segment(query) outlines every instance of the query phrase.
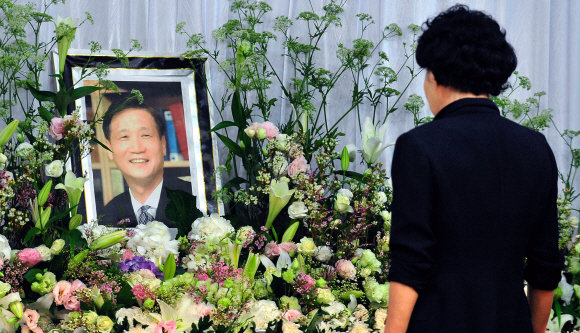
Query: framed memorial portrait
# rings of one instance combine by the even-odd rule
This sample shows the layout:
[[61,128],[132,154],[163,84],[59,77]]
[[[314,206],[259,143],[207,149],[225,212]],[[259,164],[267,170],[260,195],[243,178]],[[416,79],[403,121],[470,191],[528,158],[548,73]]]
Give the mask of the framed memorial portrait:
[[[98,85],[100,79],[95,75],[82,78],[83,67],[90,70],[106,63],[108,67],[106,80],[113,82],[118,89],[102,89],[76,101],[76,108],[83,120],[101,119],[93,128],[97,140],[109,149],[91,142],[91,152],[86,157],[77,151],[68,166],[80,177],[81,173],[88,177],[79,207],[79,212],[85,211],[88,222],[97,220],[102,224],[117,226],[121,221],[130,227],[142,222],[143,217],[164,222],[171,227],[175,226],[164,216],[168,201],[166,189],[186,191],[196,196],[198,209],[206,214],[220,213],[224,210],[212,198],[212,193],[221,187],[219,176],[214,178],[214,170],[219,161],[215,135],[209,131],[214,126],[211,101],[208,93],[209,77],[206,59],[181,59],[176,55],[165,55],[139,53],[128,58],[128,65],[118,61],[112,53],[101,52],[97,55],[90,55],[90,51],[70,50],[66,58],[64,77],[67,88]],[[135,96],[136,89],[142,97],[142,103]],[[58,54],[53,61],[58,65]],[[69,106],[68,114],[75,110]]]

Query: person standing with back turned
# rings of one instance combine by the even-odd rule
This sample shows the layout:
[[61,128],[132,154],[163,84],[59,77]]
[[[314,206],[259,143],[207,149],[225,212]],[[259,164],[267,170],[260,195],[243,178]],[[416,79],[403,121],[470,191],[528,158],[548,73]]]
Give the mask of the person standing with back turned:
[[[544,136],[502,117],[497,107],[488,97],[500,95],[517,64],[515,52],[505,38],[505,33],[491,16],[462,5],[456,5],[426,22],[418,42],[416,55],[417,63],[426,70],[424,90],[435,120],[401,135],[397,140],[392,165],[393,198],[391,240],[390,294],[385,333],[406,332],[459,332],[464,333],[489,332],[545,332],[552,304],[553,292],[560,280],[563,258],[558,248],[557,195],[557,166],[552,152]],[[524,279],[528,282],[527,299],[524,291]]]

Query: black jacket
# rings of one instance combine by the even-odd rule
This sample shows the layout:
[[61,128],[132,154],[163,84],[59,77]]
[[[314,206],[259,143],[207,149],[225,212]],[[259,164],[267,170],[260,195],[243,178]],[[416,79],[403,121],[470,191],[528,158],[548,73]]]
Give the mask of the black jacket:
[[[128,227],[136,227],[138,222],[132,205],[129,190],[114,197],[104,208],[104,216],[100,223],[106,225],[117,226],[117,224],[120,220],[128,218],[130,219],[130,223],[124,225]],[[160,200],[156,212],[155,221],[164,222],[169,228],[176,228],[175,224],[167,219],[165,212],[167,206],[169,202],[165,188],[165,181],[160,196]],[[179,188],[170,188],[174,190],[184,190],[191,194],[191,183],[182,181],[179,181],[184,184]]]
[[407,332],[532,332],[530,311],[523,289],[524,278],[533,287],[548,290],[555,289],[560,281],[563,258],[558,249],[557,184],[557,168],[553,154],[544,136],[502,117],[494,103],[488,99],[476,99],[469,98],[457,101],[443,108],[433,121],[401,135],[397,141],[392,164],[393,198],[392,213],[390,281],[396,281],[414,288],[419,294]]

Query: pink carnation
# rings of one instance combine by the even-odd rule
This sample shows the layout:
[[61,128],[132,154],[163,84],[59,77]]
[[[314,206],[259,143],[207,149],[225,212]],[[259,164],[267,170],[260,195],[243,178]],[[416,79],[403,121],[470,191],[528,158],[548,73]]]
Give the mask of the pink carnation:
[[154,332],[157,333],[174,333],[176,332],[177,324],[175,321],[171,320],[169,321],[160,321],[156,327],[155,328]]
[[356,275],[356,269],[350,260],[340,260],[336,262],[335,267],[337,271],[339,276],[346,279],[354,279]]
[[54,117],[53,119],[52,117],[49,133],[52,138],[56,140],[59,140],[63,138],[64,120],[63,118]]
[[250,138],[254,138],[258,129],[260,128],[261,124],[259,123],[253,123],[253,124],[244,130],[244,131]]
[[125,249],[124,252],[123,258],[122,258],[121,262],[124,262],[126,260],[132,260],[134,257],[134,255],[129,249]]
[[42,259],[40,253],[37,249],[33,248],[28,248],[18,252],[17,255],[21,262],[29,267],[32,267],[39,263]]
[[26,324],[30,329],[34,330],[37,326],[38,321],[40,317],[40,316],[37,311],[30,309],[26,309],[23,314],[23,319],[25,320]]
[[292,321],[299,319],[302,315],[299,310],[294,309],[290,309],[285,312],[284,311],[283,317],[285,320]]
[[279,249],[284,251],[290,254],[292,251],[296,251],[297,249],[297,245],[291,242],[283,242],[279,244],[278,245]]
[[301,155],[292,161],[288,167],[287,171],[289,176],[292,177],[301,172],[305,172],[308,168],[308,164],[306,160],[303,155]]
[[261,124],[260,127],[266,130],[266,135],[267,139],[271,140],[279,134],[279,129],[272,123],[268,121]]
[[56,283],[56,284],[53,288],[53,294],[55,299],[55,303],[58,305],[62,305],[64,300],[64,297],[68,295],[71,291],[71,283],[67,281],[60,281]]
[[273,258],[280,255],[280,250],[277,244],[273,241],[272,241],[266,245],[264,255],[270,259],[274,259]]

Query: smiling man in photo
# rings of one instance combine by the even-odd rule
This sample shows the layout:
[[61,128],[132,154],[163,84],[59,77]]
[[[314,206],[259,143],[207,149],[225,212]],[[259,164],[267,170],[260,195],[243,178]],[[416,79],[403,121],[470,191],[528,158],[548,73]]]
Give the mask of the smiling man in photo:
[[[111,149],[107,153],[109,160],[114,161],[127,183],[129,190],[118,195],[106,204],[102,224],[115,225],[121,220],[129,218],[130,222],[125,225],[130,227],[147,223],[154,220],[163,222],[171,228],[175,225],[165,217],[165,209],[168,203],[167,195],[163,185],[164,171],[164,158],[166,154],[166,124],[162,114],[156,110],[144,104],[140,104],[136,99],[124,100],[122,99],[111,104],[103,121],[103,130],[106,139],[105,144]],[[184,185],[190,184],[183,181]]]

